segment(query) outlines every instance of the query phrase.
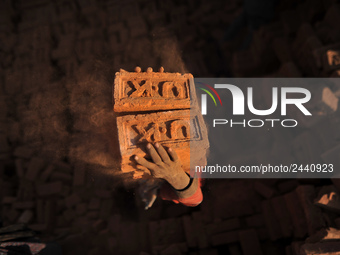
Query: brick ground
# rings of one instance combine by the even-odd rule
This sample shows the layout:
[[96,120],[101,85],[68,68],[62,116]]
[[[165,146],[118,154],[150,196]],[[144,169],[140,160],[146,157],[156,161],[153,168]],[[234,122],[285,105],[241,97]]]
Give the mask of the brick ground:
[[[65,254],[304,254],[339,252],[339,236],[334,234],[333,241],[326,243],[314,239],[313,244],[304,240],[326,227],[339,228],[338,205],[322,187],[331,185],[330,180],[279,180],[275,182],[261,183],[250,180],[211,180],[206,182],[204,189],[204,201],[201,206],[193,209],[158,200],[149,211],[144,212],[139,198],[135,196],[134,184],[130,175],[120,173],[118,137],[112,130],[116,125],[112,109],[112,94],[111,87],[114,82],[114,73],[122,69],[132,72],[137,65],[145,73],[151,66],[155,73],[163,65],[165,72],[190,73],[198,77],[258,76],[281,77],[339,77],[340,8],[336,1],[281,1],[277,7],[277,18],[255,31],[248,46],[240,49],[248,32],[243,28],[231,41],[220,42],[225,30],[242,11],[241,1],[198,1],[144,0],[119,2],[108,0],[74,0],[68,1],[29,0],[25,1],[0,1],[0,39],[1,43],[0,88],[0,174],[1,222],[5,225],[22,222],[40,233],[39,237],[47,241],[58,239]],[[339,88],[331,85],[325,89],[324,97],[315,99],[315,113],[330,124],[323,128],[316,122],[300,121],[305,129],[292,137],[294,160],[301,162],[308,160],[332,161],[338,158],[339,144]],[[169,84],[177,93],[172,95],[169,89],[160,89],[166,97],[178,96],[181,103],[178,108],[188,107],[186,88]],[[231,160],[251,160],[255,153],[250,151],[247,159],[230,154]],[[281,149],[274,133],[270,140],[273,149]],[[334,185],[327,188],[336,194],[335,189],[339,189],[338,182],[333,178]],[[239,143],[231,135],[229,143]],[[270,155],[270,151],[264,151],[262,155]]]

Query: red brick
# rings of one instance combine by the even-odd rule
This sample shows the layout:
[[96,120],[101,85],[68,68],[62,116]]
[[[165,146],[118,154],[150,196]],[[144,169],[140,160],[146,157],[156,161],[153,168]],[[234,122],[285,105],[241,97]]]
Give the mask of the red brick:
[[81,165],[77,165],[74,169],[73,181],[73,185],[76,186],[83,186],[85,183],[85,167]]
[[25,146],[21,147],[17,147],[14,152],[14,156],[21,158],[23,158],[27,159],[31,158],[32,155],[34,151],[31,149],[27,147],[23,147]]
[[95,189],[95,194],[100,198],[105,198],[107,199],[112,198],[112,191],[103,189],[97,189],[96,191]]
[[230,244],[232,245],[228,245],[228,250],[230,255],[243,255],[240,247],[238,244]]
[[36,205],[36,219],[37,223],[40,223],[41,224],[45,222],[44,217],[44,201],[40,199],[38,199]]
[[258,237],[256,232],[254,229],[250,229],[248,230],[244,230],[239,232],[239,237],[242,249],[244,255],[261,255],[263,254],[262,251]]
[[85,213],[87,210],[87,204],[85,203],[79,203],[81,204],[77,204],[76,207],[76,211],[77,215],[81,215],[85,214]]
[[45,222],[45,223],[47,226],[47,228],[53,229],[54,225],[55,227],[57,217],[56,212],[56,202],[54,199],[50,199],[45,202],[44,218]]
[[269,233],[270,240],[274,241],[280,238],[282,238],[282,232],[278,219],[276,218],[274,210],[269,200],[265,201],[263,201],[261,205],[262,205],[262,211],[265,221],[266,228],[268,231],[268,235]]
[[39,196],[46,196],[55,195],[61,193],[62,191],[63,186],[61,182],[50,182],[52,183],[41,184],[36,186],[36,191]]
[[[167,73],[141,72],[127,72],[123,70],[116,73],[114,87],[114,110],[117,112],[127,112],[150,111],[159,110],[182,109],[186,109],[190,108],[190,100],[194,101],[192,97],[195,93],[193,81],[193,76],[190,74]],[[172,92],[176,89],[176,93]]]
[[45,224],[29,224],[28,227],[33,230],[36,231],[42,232],[46,231],[47,227]]
[[218,234],[211,236],[211,241],[213,246],[217,246],[222,245],[234,243],[239,241],[239,236],[238,231],[229,231],[231,232],[227,232]]
[[265,225],[264,220],[263,214],[258,214],[250,216],[246,218],[245,218],[247,226],[250,227],[263,227]]
[[44,160],[43,160],[39,158],[33,158],[30,162],[28,166],[28,168],[25,176],[28,180],[32,181],[36,180],[39,173],[43,168],[45,164]]
[[316,198],[314,204],[328,211],[330,211],[336,213],[340,213],[340,202],[339,193],[333,185],[328,185],[330,186],[323,186],[320,190],[317,198]]
[[293,233],[293,227],[291,218],[283,196],[280,196],[273,198],[270,200],[276,216],[278,220],[284,237],[291,237]]
[[0,152],[8,152],[9,150],[9,146],[7,141],[7,137],[5,135],[1,134],[0,135]]
[[310,185],[302,185],[297,188],[296,191],[300,200],[301,205],[302,205],[307,223],[308,234],[311,235],[323,227],[325,227],[325,223],[322,216],[321,209],[313,205],[313,200],[314,200],[316,196],[314,187]]
[[95,210],[99,209],[100,205],[100,200],[97,198],[92,198],[89,203],[88,209],[91,210]]
[[19,218],[18,221],[18,223],[23,223],[27,224],[32,221],[34,215],[32,210],[26,209],[28,210],[23,211],[23,212]]
[[220,222],[212,223],[206,226],[207,232],[209,235],[213,235],[219,233],[227,232],[231,230],[237,229],[241,227],[241,223],[239,219],[240,218],[232,218],[234,219],[225,220]]
[[185,235],[187,244],[189,248],[192,248],[197,247],[197,241],[194,229],[193,222],[190,215],[185,215],[182,217],[182,221]]
[[258,236],[261,241],[268,240],[270,239],[270,236],[268,232],[267,228],[263,227],[259,228],[257,228],[256,231],[258,235]]
[[51,172],[50,179],[52,181],[62,181],[64,183],[68,183],[72,182],[73,178],[72,175],[61,172],[53,172],[52,174]]
[[[193,125],[192,130],[199,130],[199,132],[195,134],[190,138],[190,110],[183,110],[181,111],[170,111],[139,115],[128,115],[117,118],[117,122],[121,155],[122,155],[122,172],[128,172],[136,170],[136,162],[130,158],[134,155],[138,155],[140,158],[146,156],[145,147],[147,142],[159,142],[166,147],[169,146],[177,152],[183,167],[186,172],[190,170],[190,152],[192,155],[191,160],[194,160],[193,157],[198,159],[196,165],[206,165],[206,149],[208,148],[209,144],[207,140],[207,135],[204,122],[200,113],[193,116]],[[181,131],[180,127],[186,127],[185,132],[179,132]],[[191,146],[191,148],[197,148],[197,150],[193,149],[190,151],[190,145],[197,144],[197,146]],[[170,137],[167,131],[171,131]]]
[[270,198],[275,194],[275,190],[274,190],[268,186],[258,181],[257,180],[254,184],[254,190],[260,194],[262,196],[268,199],[269,198]]
[[104,219],[108,218],[111,214],[113,205],[113,200],[111,199],[104,199],[106,200],[102,200],[99,212],[99,218]]
[[201,250],[202,249],[209,247],[208,237],[203,221],[202,217],[201,212],[194,212],[192,213],[193,219],[193,224],[196,235],[196,237],[198,242],[198,246]]
[[335,255],[339,254],[340,250],[340,243],[338,242],[326,242],[324,243],[317,243],[313,244],[307,243],[302,245],[301,248],[300,253],[298,254],[305,255],[315,255],[313,254],[322,255]]
[[294,236],[298,238],[301,238],[305,236],[307,232],[307,225],[303,209],[300,203],[299,198],[295,190],[291,192],[284,195],[286,205],[291,217],[294,230]]
[[19,178],[23,178],[24,176],[24,172],[22,159],[16,159],[15,161],[16,169],[16,173],[18,177]]
[[81,200],[79,196],[77,195],[79,194],[74,193],[73,194],[65,198],[65,203],[66,207],[71,208],[81,202]]
[[44,182],[46,182],[49,178],[51,174],[54,170],[55,169],[53,165],[52,164],[50,165],[44,170],[40,176],[40,180]]
[[69,174],[71,175],[72,173],[72,167],[67,163],[61,161],[57,161],[53,163],[55,164],[54,165],[56,170],[64,173]]
[[334,240],[340,240],[340,230],[333,228],[330,227],[330,228],[320,230],[313,235],[307,238],[306,241],[308,243],[313,243],[329,241]]
[[140,246],[140,250],[150,250],[149,243],[149,236],[147,235],[148,231],[148,223],[146,222],[139,222],[138,224],[139,240]]
[[278,188],[280,192],[281,193],[285,193],[293,191],[299,184],[297,180],[288,180],[290,181],[285,181],[281,183],[278,184]]
[[19,209],[30,209],[34,207],[35,207],[35,202],[33,201],[18,201],[14,203],[13,206],[14,208]]
[[68,209],[63,212],[63,217],[64,217],[66,221],[72,221],[76,216],[75,211],[72,209]]
[[95,232],[96,233],[97,233],[101,230],[103,230],[106,226],[106,225],[105,221],[104,221],[100,219],[96,221],[95,221],[92,226],[92,227]]
[[15,202],[16,201],[16,197],[12,196],[4,196],[2,199],[2,204],[11,204]]

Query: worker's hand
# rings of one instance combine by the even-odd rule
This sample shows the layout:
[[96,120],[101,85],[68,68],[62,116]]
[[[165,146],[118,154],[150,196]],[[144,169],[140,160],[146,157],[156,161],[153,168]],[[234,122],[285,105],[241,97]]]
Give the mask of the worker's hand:
[[147,150],[148,150],[153,162],[148,161],[144,158],[136,156],[134,157],[137,163],[149,169],[153,177],[160,178],[165,180],[174,188],[178,190],[182,189],[188,186],[190,182],[190,178],[189,177],[182,168],[178,157],[175,151],[170,148],[166,151],[164,147],[158,143],[156,143],[153,145],[149,143],[147,146]]

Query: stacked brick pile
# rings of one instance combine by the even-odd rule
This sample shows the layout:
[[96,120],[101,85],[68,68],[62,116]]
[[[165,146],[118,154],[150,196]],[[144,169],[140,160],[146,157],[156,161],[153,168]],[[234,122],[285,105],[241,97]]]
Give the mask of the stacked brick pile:
[[134,178],[140,178],[143,174],[143,169],[137,169],[132,156],[137,155],[141,157],[146,156],[145,149],[147,143],[153,143],[158,142],[175,150],[182,164],[184,170],[190,173],[190,159],[196,158],[198,164],[206,165],[206,151],[209,146],[207,138],[207,133],[203,119],[198,108],[194,83],[192,74],[165,73],[162,66],[157,74],[149,67],[146,72],[141,72],[141,67],[136,67],[136,72],[129,73],[123,70],[116,74],[113,90],[114,111],[125,115],[117,118],[117,125],[122,161],[122,172],[130,172],[134,171]]

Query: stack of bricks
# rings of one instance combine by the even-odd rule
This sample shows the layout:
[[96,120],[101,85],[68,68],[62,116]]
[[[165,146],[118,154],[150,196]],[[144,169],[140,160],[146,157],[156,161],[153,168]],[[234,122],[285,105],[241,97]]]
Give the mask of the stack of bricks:
[[174,149],[180,159],[183,169],[190,174],[190,161],[194,160],[196,165],[206,165],[206,151],[209,146],[207,138],[207,133],[202,116],[199,111],[197,103],[194,81],[192,74],[164,73],[164,67],[160,68],[159,72],[155,72],[149,67],[146,72],[141,72],[141,67],[136,67],[136,72],[129,72],[122,70],[116,74],[113,90],[114,112],[126,115],[117,117],[117,124],[122,164],[121,168],[123,172],[133,172],[134,178],[140,178],[147,169],[143,169],[136,165],[132,157],[135,155],[142,157],[146,156],[145,148],[147,143],[153,143],[158,142],[165,146]]
[[[274,254],[301,255],[338,253],[340,220],[339,216],[339,179],[332,179],[334,186],[322,186],[330,180],[301,180],[251,181],[209,180],[203,189],[204,200],[200,207],[193,209],[158,200],[146,213],[141,206],[135,210],[133,191],[127,192],[97,183],[92,169],[85,179],[85,170],[90,166],[79,164],[69,151],[71,139],[76,147],[80,144],[78,136],[93,139],[93,131],[85,120],[89,118],[87,114],[97,106],[93,101],[100,101],[92,87],[84,89],[81,81],[86,80],[104,90],[111,91],[111,79],[108,86],[85,76],[79,79],[79,69],[92,58],[110,58],[111,71],[122,67],[128,69],[138,64],[142,66],[165,66],[166,70],[179,70],[178,58],[183,57],[187,69],[197,77],[222,75],[218,71],[230,65],[233,76],[310,77],[339,77],[340,7],[334,0],[318,1],[281,1],[277,9],[281,17],[255,31],[249,50],[236,52],[243,38],[238,38],[224,46],[227,50],[220,54],[227,60],[221,63],[215,46],[228,26],[243,10],[239,0],[225,2],[214,0],[193,1],[147,0],[117,2],[113,0],[75,0],[58,2],[49,0],[0,1],[0,36],[2,61],[0,67],[0,177],[1,223],[8,225],[21,222],[39,232],[44,241],[57,238],[66,250],[64,243],[83,232],[92,235],[86,242],[73,241],[72,249],[89,244],[89,248],[79,254],[223,254]],[[291,151],[281,146],[280,134],[273,130],[274,136],[259,137],[257,141],[262,144],[273,144],[269,149],[258,152],[267,159],[272,150],[278,150],[293,162],[311,161],[330,163],[339,162],[339,108],[340,88],[332,83],[325,86],[310,87],[311,92],[322,96],[313,98],[313,114],[320,113],[314,122],[302,118],[289,110],[290,117],[298,120],[303,129],[298,133],[286,137],[293,145]],[[122,114],[121,121],[126,116],[160,116],[159,111],[172,112],[170,117],[183,118],[172,113],[189,111],[184,101],[175,99],[185,104],[176,108],[153,109],[141,112],[137,109]],[[128,145],[121,150],[128,157],[135,153],[144,157],[145,140],[139,144],[140,150],[135,150]],[[124,170],[134,172],[133,160],[125,158]],[[148,135],[148,126],[128,133],[138,140],[139,131]],[[180,57],[168,59],[176,53],[172,44],[178,40]],[[239,144],[235,137],[230,137],[229,144]],[[169,138],[164,144],[177,147]],[[251,151],[248,161],[259,155]],[[93,77],[99,76],[95,65]],[[180,133],[183,142],[189,138]],[[80,104],[84,106],[81,112],[77,108]],[[80,82],[74,82],[74,74]],[[136,73],[125,73],[133,77]],[[228,154],[232,162],[234,155]],[[146,76],[152,73],[139,73]],[[155,76],[163,74],[152,72]]]

